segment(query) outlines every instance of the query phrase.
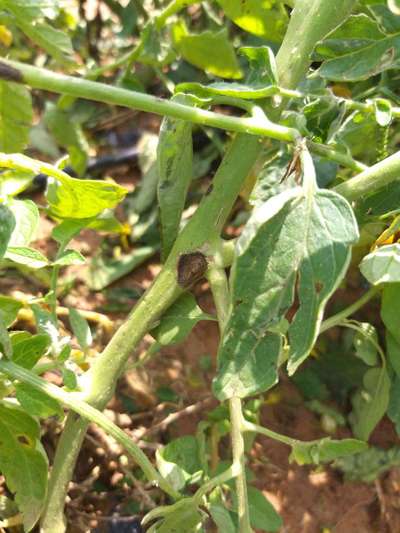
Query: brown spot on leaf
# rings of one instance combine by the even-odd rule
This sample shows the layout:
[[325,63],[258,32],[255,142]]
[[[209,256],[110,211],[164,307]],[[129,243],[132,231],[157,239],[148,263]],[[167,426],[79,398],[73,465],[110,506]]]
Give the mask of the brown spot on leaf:
[[17,69],[8,65],[8,64],[4,63],[0,61],[0,79],[1,79],[14,82],[21,83],[23,82],[23,76],[21,72]]
[[192,253],[184,254],[180,255],[177,266],[178,284],[183,288],[187,288],[203,277],[208,267],[207,258],[200,252],[194,252]]

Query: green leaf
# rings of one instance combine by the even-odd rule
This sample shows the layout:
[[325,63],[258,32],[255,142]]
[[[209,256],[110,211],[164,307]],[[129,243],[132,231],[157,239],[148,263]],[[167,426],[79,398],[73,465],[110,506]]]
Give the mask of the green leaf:
[[258,47],[243,47],[239,49],[239,52],[247,57],[250,65],[249,74],[243,83],[233,82],[217,82],[207,85],[193,82],[177,84],[176,88],[176,92],[188,92],[202,97],[225,96],[252,100],[270,96],[276,92],[276,87],[278,84],[277,73],[274,54],[270,48],[266,46]]
[[299,465],[312,464],[319,464],[333,461],[338,458],[360,453],[367,449],[367,445],[364,441],[353,439],[334,440],[329,437],[309,442],[298,441],[292,447],[292,451],[290,457],[290,461],[296,461]]
[[59,224],[53,228],[51,235],[53,239],[59,243],[63,248],[70,242],[70,240],[80,233],[81,230],[89,225],[93,218],[89,218],[87,219],[68,219],[64,220]]
[[372,483],[391,467],[398,467],[400,464],[400,448],[396,446],[387,450],[375,447],[370,447],[365,451],[353,456],[345,457],[338,459],[333,466],[344,473],[345,480],[356,481],[363,481],[367,483]]
[[368,323],[360,323],[357,331],[354,337],[353,342],[355,349],[355,355],[364,361],[368,366],[374,366],[378,364],[378,350],[377,352],[378,336],[375,327]]
[[89,325],[87,321],[77,310],[73,308],[69,308],[69,319],[72,330],[78,341],[80,347],[84,350],[91,346],[93,340],[91,332]]
[[[148,533],[169,533],[173,532],[186,533],[193,533],[200,530],[198,526],[202,523],[203,518],[205,518],[204,513],[201,513],[193,501],[193,498],[184,498],[171,505],[156,509],[157,514],[157,518],[161,516],[163,517],[148,529]],[[159,511],[164,511],[162,515]],[[151,516],[151,511],[147,516]]]
[[216,32],[208,30],[198,34],[190,34],[182,21],[173,25],[173,40],[179,52],[185,60],[210,74],[224,78],[228,78],[237,79],[242,77],[242,73],[235,55],[233,47],[228,38],[228,34],[226,28]]
[[122,256],[117,259],[105,260],[101,255],[95,256],[92,260],[88,271],[87,278],[88,287],[92,290],[99,291],[103,289],[115,281],[121,278],[132,271],[154,255],[154,253],[158,250],[158,246],[144,246],[135,249],[132,253]]
[[0,259],[3,257],[7,249],[11,236],[16,225],[15,217],[9,207],[3,204],[0,204]]
[[381,311],[381,318],[386,328],[393,336],[396,341],[400,344],[400,329],[399,325],[400,309],[400,283],[392,283],[384,286],[382,294]]
[[[192,123],[166,117],[161,124],[157,152],[158,176],[158,199],[160,211],[162,250],[162,255],[165,260],[172,248],[178,234],[182,214],[185,204],[187,194],[192,177],[193,152],[192,137]],[[187,103],[188,98],[183,95],[177,95],[172,99],[178,103]]]
[[3,314],[3,319],[6,327],[10,327],[17,317],[19,310],[24,306],[21,302],[11,297],[0,295],[0,309]]
[[84,263],[85,259],[83,255],[78,251],[70,249],[66,249],[53,263],[53,265],[65,266],[72,265],[79,265]]
[[40,359],[48,350],[50,342],[49,336],[44,334],[39,334],[20,341],[14,345],[13,350],[12,361],[20,366],[29,370],[33,368]]
[[400,282],[400,244],[396,243],[395,244],[387,245],[380,247],[376,249],[364,257],[360,264],[360,269],[365,278],[372,284],[375,285],[382,283],[393,283]]
[[387,0],[387,4],[392,13],[396,15],[400,15],[400,0]]
[[218,533],[236,533],[235,525],[229,512],[224,506],[215,504],[210,504],[209,511],[211,516],[214,522],[218,528]]
[[150,331],[155,340],[164,346],[180,343],[185,339],[196,324],[202,320],[215,320],[212,316],[203,312],[197,304],[195,298],[189,292],[180,297],[162,316],[161,323]]
[[25,200],[9,199],[8,206],[13,214],[16,222],[14,230],[9,241],[8,246],[16,247],[27,246],[35,239],[39,225],[39,212],[38,208],[34,202],[30,200]]
[[157,466],[162,476],[169,481],[176,490],[182,489],[190,480],[193,475],[199,472],[202,468],[199,456],[199,451],[197,439],[191,435],[182,437],[173,440],[160,450],[157,450],[156,455]]
[[78,384],[77,377],[73,371],[65,367],[61,370],[64,386],[70,390],[76,390],[78,386]]
[[35,269],[39,269],[45,267],[49,265],[47,258],[40,252],[34,249],[28,247],[20,246],[9,246],[5,255],[5,258],[10,260],[15,263],[28,266],[30,268]]
[[289,18],[283,2],[280,0],[217,0],[218,4],[223,8],[224,14],[234,22],[238,26],[246,31],[274,42],[280,43],[284,36]]
[[37,416],[41,418],[46,418],[55,415],[62,417],[63,415],[63,411],[57,401],[47,395],[43,392],[38,390],[30,385],[25,383],[17,383],[15,386],[16,396],[20,404],[24,409],[27,412],[34,416]]
[[373,19],[364,14],[350,16],[339,28],[329,34],[325,40],[315,48],[319,59],[326,59],[318,71],[319,75],[328,79],[338,81],[354,81],[366,79],[386,70],[396,68],[400,65],[400,33],[386,33],[379,24]]
[[48,471],[48,461],[39,441],[40,435],[40,428],[37,422],[20,408],[3,403],[0,407],[0,444],[2,451],[0,455],[0,469],[5,476],[8,488],[15,494],[15,498],[19,508],[23,515],[24,527],[26,531],[30,531],[34,526],[39,518],[46,498]]
[[290,349],[288,369],[291,375],[309,354],[317,336],[325,304],[344,276],[350,260],[350,245],[358,240],[357,224],[348,202],[332,191],[317,189],[313,196],[297,187],[273,197],[256,209],[250,218],[237,243],[236,254],[231,273],[231,308],[226,328],[219,350],[219,371],[214,384],[214,391],[220,400],[235,396],[243,397],[265,391],[277,382],[277,363],[281,348],[281,333],[271,331],[272,327],[281,321],[294,302],[296,291],[299,305],[288,330]]
[[54,180],[49,178],[46,196],[50,206],[51,214],[55,216],[63,219],[67,218],[78,219],[93,217],[98,215],[105,209],[109,209],[114,208],[125,196],[128,190],[116,184],[98,180],[87,180],[63,177],[62,182]]
[[21,152],[27,146],[29,135],[29,130],[32,122],[33,116],[32,104],[30,92],[21,84],[0,80],[0,151],[8,153]]
[[390,381],[385,367],[380,368],[374,368],[370,369],[365,373],[363,381],[363,388],[355,393],[352,400],[353,408],[350,419],[354,435],[358,438],[366,441],[380,420],[386,412],[389,403]]
[[400,379],[398,374],[392,382],[390,394],[390,399],[387,414],[394,424],[395,425],[396,433],[400,436]]
[[16,24],[24,34],[36,44],[42,48],[57,61],[63,64],[69,65],[74,64],[72,43],[68,35],[60,30],[56,29],[44,22],[39,22],[28,20],[17,11],[15,10]]

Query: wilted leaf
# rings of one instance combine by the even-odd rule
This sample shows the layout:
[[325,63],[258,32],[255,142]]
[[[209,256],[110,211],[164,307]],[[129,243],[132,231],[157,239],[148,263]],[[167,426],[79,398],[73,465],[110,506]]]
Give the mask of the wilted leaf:
[[[185,204],[187,192],[192,178],[193,150],[192,139],[192,123],[166,117],[161,124],[157,152],[158,176],[158,200],[160,209],[162,252],[164,260],[168,255],[178,234],[182,214]],[[187,98],[183,95],[178,95],[173,98],[178,103],[187,103]]]
[[47,491],[48,463],[46,456],[40,444],[40,428],[37,422],[20,408],[2,403],[0,407],[0,443],[2,451],[0,455],[0,469],[5,476],[8,488],[14,493],[16,501],[23,515],[25,531],[30,531],[40,517]]

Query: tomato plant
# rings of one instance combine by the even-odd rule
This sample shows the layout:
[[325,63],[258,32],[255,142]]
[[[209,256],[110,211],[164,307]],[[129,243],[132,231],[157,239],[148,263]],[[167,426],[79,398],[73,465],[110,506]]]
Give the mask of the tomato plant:
[[[3,529],[20,523],[27,532],[39,524],[43,533],[59,533],[65,530],[64,506],[70,480],[89,424],[93,422],[122,446],[147,481],[165,494],[164,499],[143,517],[142,526],[153,532],[217,530],[222,532],[279,531],[283,520],[260,490],[251,484],[245,463],[255,437],[260,434],[289,446],[291,460],[301,465],[345,462],[368,452],[368,437],[386,414],[399,429],[400,351],[399,319],[400,273],[399,215],[398,82],[400,16],[397,2],[390,0],[310,0],[238,1],[98,2],[95,16],[84,15],[88,6],[54,0],[0,0],[0,168],[0,247],[2,272],[38,280],[46,289],[28,297],[0,295],[0,469],[12,498],[5,498],[11,510],[1,516]],[[221,403],[198,427],[197,433],[171,440],[150,459],[134,439],[103,414],[127,365],[144,365],[164,348],[182,342],[199,321],[217,321],[220,337],[212,394]],[[107,316],[59,305],[69,287],[62,274],[65,267],[84,265],[85,258],[72,243],[86,229],[115,236],[130,253],[108,258],[96,253],[86,273],[90,290],[101,291],[160,251],[162,267],[116,331]],[[158,135],[144,134],[132,156],[141,158],[142,185],[132,193],[112,179],[97,179],[93,150],[100,145],[92,126],[110,106],[163,116]],[[260,407],[265,394],[287,377],[307,394],[311,410],[322,416],[326,436],[306,442],[274,431],[260,422]],[[330,330],[340,327],[351,333],[343,377],[319,347]],[[347,418],[328,405],[314,387],[325,386],[317,368],[326,364],[333,387],[352,402]],[[68,411],[51,466],[41,440],[41,428],[50,417],[62,420]],[[348,306],[340,305],[326,317],[326,306],[356,275],[361,288]],[[211,291],[216,313],[204,313],[195,300],[194,286],[205,279]],[[52,249],[46,254],[34,244],[44,218],[52,221]],[[218,424],[217,445],[229,433],[232,456],[219,464],[210,451]],[[353,316],[373,302],[380,302],[381,320],[359,321]],[[95,353],[92,320],[112,333],[108,343]],[[138,346],[149,332],[153,340],[144,358],[138,359]],[[345,438],[331,438],[338,424],[352,428]],[[120,202],[125,206],[125,224],[114,213]],[[208,175],[207,186],[198,185]],[[58,386],[48,376],[58,376]]]

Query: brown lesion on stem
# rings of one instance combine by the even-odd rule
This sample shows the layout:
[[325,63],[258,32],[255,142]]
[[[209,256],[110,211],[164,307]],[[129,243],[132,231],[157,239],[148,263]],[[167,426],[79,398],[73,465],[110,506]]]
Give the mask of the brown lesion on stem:
[[4,63],[0,60],[0,79],[2,80],[14,82],[19,83],[23,83],[24,81],[23,74],[17,69],[8,65],[8,64]]
[[181,254],[179,257],[177,267],[177,278],[179,286],[183,288],[188,288],[205,275],[208,267],[208,263],[206,257],[200,252],[191,252],[193,253]]

